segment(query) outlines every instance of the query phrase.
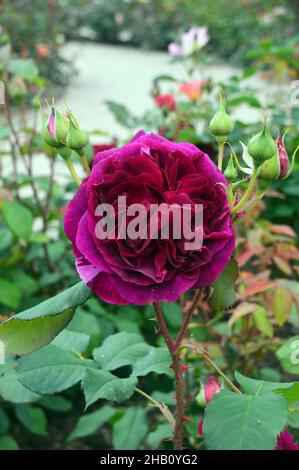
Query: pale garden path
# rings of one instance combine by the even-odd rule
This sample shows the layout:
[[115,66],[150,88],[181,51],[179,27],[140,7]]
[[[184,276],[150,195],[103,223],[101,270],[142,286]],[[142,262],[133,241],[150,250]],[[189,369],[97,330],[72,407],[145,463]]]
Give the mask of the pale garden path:
[[[122,138],[128,137],[128,131],[117,123],[105,104],[105,100],[111,100],[126,105],[133,113],[141,114],[152,105],[152,99],[149,94],[152,79],[158,75],[172,75],[182,80],[186,79],[185,72],[181,64],[172,62],[166,52],[150,52],[129,47],[98,44],[87,42],[71,42],[64,47],[63,52],[65,57],[74,61],[77,72],[72,78],[70,84],[61,98],[57,100],[58,107],[64,109],[64,97],[78,119],[81,127],[89,131],[97,129]],[[222,65],[210,65],[204,68],[204,77],[197,78],[211,78],[218,81],[226,79],[239,71],[230,66]],[[34,159],[34,175],[48,175],[48,161],[44,156]],[[68,172],[63,161],[59,157],[56,172],[56,181],[62,182],[68,176]],[[253,83],[260,91],[260,95],[265,97],[272,90],[264,81],[254,78]],[[109,137],[92,136],[92,143],[109,141]],[[258,113],[247,110],[246,117],[256,119]],[[10,172],[10,160],[7,160],[6,171]],[[243,113],[241,109],[238,113]]]

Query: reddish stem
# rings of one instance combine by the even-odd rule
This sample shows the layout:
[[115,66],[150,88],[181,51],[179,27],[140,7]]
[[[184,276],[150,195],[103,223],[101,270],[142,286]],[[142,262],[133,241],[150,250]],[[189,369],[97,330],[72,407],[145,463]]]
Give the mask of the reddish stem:
[[177,350],[180,346],[186,334],[189,323],[198,303],[201,293],[200,289],[195,294],[190,307],[185,314],[184,320],[175,342],[175,349]]
[[192,314],[196,306],[199,297],[199,293],[197,293],[189,310],[187,312],[182,327],[176,340],[173,339],[170,334],[164,318],[163,312],[160,303],[154,303],[154,307],[159,328],[159,332],[163,335],[172,359],[172,367],[175,377],[175,389],[176,411],[176,418],[173,433],[173,438],[174,448],[178,450],[183,449],[183,436],[184,414],[185,408],[184,385],[182,375],[182,367],[179,354],[177,351],[185,334]]

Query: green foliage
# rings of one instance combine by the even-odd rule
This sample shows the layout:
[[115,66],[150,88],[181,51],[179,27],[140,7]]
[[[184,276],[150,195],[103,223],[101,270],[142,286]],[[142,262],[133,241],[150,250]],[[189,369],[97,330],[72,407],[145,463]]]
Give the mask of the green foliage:
[[268,392],[261,395],[254,395],[238,394],[228,391],[223,391],[216,395],[207,408],[204,420],[204,437],[208,450],[271,450],[275,448],[278,434],[284,429],[288,419],[287,404],[284,398],[271,392]]
[[120,419],[115,423],[113,430],[113,443],[115,450],[131,450],[138,449],[144,438],[148,430],[148,425],[145,410],[141,408],[135,407],[130,407]]
[[212,285],[213,291],[212,295],[209,301],[210,306],[217,311],[222,311],[226,309],[231,306],[235,301],[236,297],[235,292],[235,281],[237,277],[238,273],[238,267],[236,262],[233,258],[228,264],[220,276],[216,280]]
[[76,307],[86,301],[90,295],[90,291],[82,282],[47,300],[42,303],[15,316],[0,325],[0,340],[4,342],[7,354],[26,354],[35,350],[50,342],[62,329],[66,327],[73,315]]

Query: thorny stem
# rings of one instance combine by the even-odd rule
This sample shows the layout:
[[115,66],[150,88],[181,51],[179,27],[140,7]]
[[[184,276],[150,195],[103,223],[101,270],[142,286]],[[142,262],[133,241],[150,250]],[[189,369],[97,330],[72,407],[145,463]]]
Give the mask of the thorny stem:
[[153,303],[159,328],[159,331],[164,338],[172,359],[172,364],[171,366],[174,372],[175,380],[175,389],[176,411],[175,422],[173,430],[173,439],[174,449],[179,450],[183,450],[183,437],[184,415],[185,408],[184,385],[182,374],[183,370],[178,350],[185,335],[192,315],[196,307],[200,295],[200,291],[197,291],[192,302],[191,306],[187,311],[181,328],[175,341],[171,336],[165,321],[162,309],[160,303]]
[[248,200],[250,196],[254,189],[258,173],[258,168],[254,167],[250,182],[248,187],[244,195],[237,205],[233,208],[231,212],[232,216],[236,215],[243,207]]
[[185,335],[191,318],[195,310],[197,305],[200,298],[201,292],[199,289],[195,294],[190,307],[187,311],[185,315],[183,323],[176,339],[175,344],[177,350],[180,346],[182,341]]

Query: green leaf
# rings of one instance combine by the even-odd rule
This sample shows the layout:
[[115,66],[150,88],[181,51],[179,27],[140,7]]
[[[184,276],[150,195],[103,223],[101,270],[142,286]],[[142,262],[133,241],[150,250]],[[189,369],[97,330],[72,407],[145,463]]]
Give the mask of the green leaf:
[[117,421],[113,428],[113,445],[115,450],[137,450],[142,442],[148,431],[148,426],[146,416],[144,409],[136,407],[129,407],[123,417]]
[[293,301],[293,297],[289,290],[283,287],[278,287],[274,289],[272,304],[273,312],[277,323],[280,327],[287,321],[291,314]]
[[147,441],[150,448],[151,449],[158,449],[160,444],[163,440],[171,438],[172,434],[172,432],[171,427],[169,423],[164,423],[159,425],[158,425],[156,429],[148,434]]
[[4,436],[0,436],[0,450],[19,450],[19,446],[17,442],[11,437],[7,435],[2,435]]
[[299,401],[299,383],[294,383],[290,388],[284,389],[286,388],[281,388],[276,390],[276,393],[282,394],[287,401],[289,403],[293,403]]
[[7,67],[10,73],[21,77],[31,83],[38,77],[39,73],[38,69],[33,60],[29,59],[18,58],[16,59],[10,60]]
[[7,432],[9,428],[10,422],[8,417],[5,411],[1,409],[0,410],[0,434],[3,434]]
[[281,364],[283,370],[292,374],[299,375],[299,335],[288,340],[276,353],[276,355]]
[[16,416],[23,426],[29,431],[34,434],[44,436],[47,434],[47,420],[46,416],[44,412],[41,408],[28,406],[29,405],[20,405],[15,407]]
[[283,389],[286,390],[291,388],[294,384],[294,382],[283,383],[279,382],[274,382],[262,380],[258,380],[247,377],[243,375],[236,371],[235,374],[236,379],[241,386],[243,390],[246,394],[259,395],[266,393],[270,391],[275,391],[279,389]]
[[41,398],[38,402],[39,405],[43,407],[52,411],[59,412],[67,412],[71,410],[73,406],[71,401],[67,399],[60,395],[56,395],[58,396],[48,396]]
[[34,351],[51,342],[54,337],[63,329],[67,326],[73,316],[76,307],[86,301],[90,295],[90,291],[84,283],[80,282],[79,283],[34,307],[20,313],[6,321],[0,325],[0,341],[4,341],[6,354],[16,354],[20,355],[27,354]]
[[72,331],[86,334],[90,337],[90,341],[89,348],[90,352],[98,345],[100,341],[101,331],[99,320],[94,315],[80,309],[78,309],[70,323],[67,329]]
[[253,314],[253,318],[256,325],[259,331],[266,335],[266,336],[271,337],[273,336],[273,327],[271,323],[267,312],[265,308],[261,306],[258,306]]
[[79,382],[84,377],[87,367],[95,367],[92,361],[80,359],[68,351],[64,350],[53,345],[48,345],[41,349],[21,358],[17,369],[18,379],[30,390],[42,394],[50,394],[57,393],[70,387]]
[[69,442],[75,439],[84,437],[93,434],[99,430],[115,413],[115,409],[109,406],[110,405],[105,405],[100,409],[96,411],[81,417],[78,421],[73,431],[68,435],[67,441]]
[[20,290],[27,294],[35,294],[38,290],[38,285],[36,281],[36,280],[29,275],[24,272],[17,269],[12,273],[11,277],[14,283],[18,286]]
[[10,202],[6,201],[2,208],[2,213],[5,221],[12,232],[19,238],[24,240],[28,242],[32,231],[32,223],[33,221],[31,212],[27,208],[23,207],[20,203],[16,201]]
[[222,311],[226,309],[231,306],[235,302],[236,298],[235,289],[235,281],[237,277],[238,273],[238,267],[236,261],[232,258],[224,270],[212,285],[213,289],[212,295],[209,301],[210,306],[216,311]]
[[0,371],[0,394],[4,400],[13,403],[31,403],[39,399],[41,396],[28,390],[18,379],[16,372],[16,365],[17,363],[13,360],[8,360],[8,362]]
[[51,343],[63,349],[70,351],[74,353],[84,353],[88,347],[90,339],[90,336],[86,334],[72,331],[66,329],[61,331]]
[[0,304],[6,305],[8,307],[15,309],[18,307],[22,297],[22,293],[20,288],[11,282],[8,281],[4,279],[0,279]]
[[130,125],[132,121],[132,117],[130,113],[125,106],[122,105],[112,101],[106,101],[106,103],[109,109],[114,115],[117,121],[121,124],[126,127],[130,127]]
[[105,370],[114,370],[122,366],[135,364],[138,358],[143,356],[150,350],[150,346],[145,343],[143,337],[125,332],[121,332],[108,337],[103,343],[103,345],[93,351],[93,357],[100,365]]
[[206,410],[204,420],[204,440],[209,450],[271,450],[275,448],[278,434],[284,429],[288,419],[288,415],[287,404],[284,398],[271,392],[258,396],[239,394],[228,391],[223,391],[214,396]]
[[144,376],[152,372],[159,374],[165,374],[171,376],[174,374],[170,368],[171,362],[171,357],[169,352],[167,348],[159,348],[151,347],[147,354],[143,357],[139,358],[134,365],[132,374],[136,376]]
[[104,399],[120,403],[125,401],[133,395],[137,382],[137,377],[119,378],[109,372],[100,370],[87,370],[82,382],[82,386],[84,393],[86,403],[86,407],[90,406],[91,404],[100,399]]

